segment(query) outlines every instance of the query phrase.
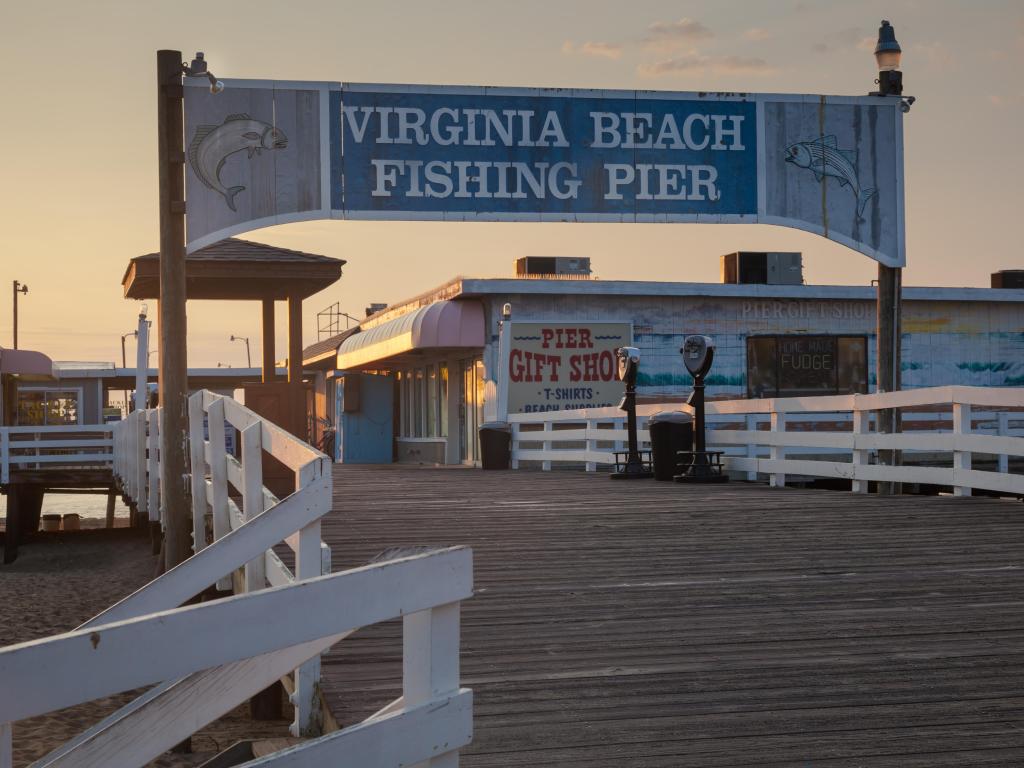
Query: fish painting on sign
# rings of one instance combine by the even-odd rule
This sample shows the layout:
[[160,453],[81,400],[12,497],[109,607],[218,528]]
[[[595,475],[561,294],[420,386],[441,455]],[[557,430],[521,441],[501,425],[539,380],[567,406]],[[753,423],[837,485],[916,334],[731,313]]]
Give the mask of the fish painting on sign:
[[841,187],[849,186],[855,198],[858,220],[864,221],[864,209],[870,199],[877,195],[877,188],[862,188],[858,179],[857,166],[857,151],[840,149],[835,135],[828,135],[812,140],[793,143],[785,149],[785,161],[798,167],[812,171],[817,182],[821,183],[824,177],[831,177],[837,179]]
[[221,173],[228,158],[236,153],[245,151],[249,160],[261,154],[263,150],[279,150],[287,147],[287,138],[281,130],[268,123],[243,113],[228,115],[220,125],[198,125],[188,148],[189,162],[197,178],[208,188],[219,194],[231,211],[236,211],[235,197],[247,187],[243,185],[226,186],[221,179]]

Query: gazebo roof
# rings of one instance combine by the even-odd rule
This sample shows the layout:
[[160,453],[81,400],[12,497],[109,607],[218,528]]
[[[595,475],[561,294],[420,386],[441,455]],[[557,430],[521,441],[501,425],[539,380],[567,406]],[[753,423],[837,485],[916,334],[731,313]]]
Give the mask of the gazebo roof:
[[[186,256],[186,291],[188,299],[251,300],[284,300],[291,296],[305,298],[322,290],[335,282],[341,277],[344,260],[229,237]],[[122,280],[125,297],[135,299],[159,299],[159,253],[150,253],[131,259]]]

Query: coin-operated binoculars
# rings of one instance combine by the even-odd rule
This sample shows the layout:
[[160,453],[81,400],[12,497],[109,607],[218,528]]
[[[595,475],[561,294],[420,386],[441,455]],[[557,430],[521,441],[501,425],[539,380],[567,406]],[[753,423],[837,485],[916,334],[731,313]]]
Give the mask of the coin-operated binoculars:
[[691,482],[704,483],[728,481],[728,476],[723,474],[721,462],[722,451],[706,451],[705,410],[705,377],[709,371],[713,362],[715,347],[714,341],[710,337],[701,335],[692,335],[685,338],[683,346],[680,350],[684,365],[694,380],[694,388],[688,402],[694,409],[694,451],[680,453],[682,472],[674,478],[677,482]]
[[616,452],[616,471],[610,476],[615,479],[637,479],[653,477],[653,473],[643,461],[638,450],[636,414],[636,382],[640,357],[640,350],[634,347],[623,347],[616,349],[618,367],[618,377],[625,383],[625,393],[619,407],[627,413],[628,450],[625,454],[625,462],[618,461],[623,452]]

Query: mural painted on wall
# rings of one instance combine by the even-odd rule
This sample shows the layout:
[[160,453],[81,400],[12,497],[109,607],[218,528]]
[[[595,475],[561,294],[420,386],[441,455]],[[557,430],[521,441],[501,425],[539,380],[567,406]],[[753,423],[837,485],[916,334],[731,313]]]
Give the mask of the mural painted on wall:
[[571,322],[507,323],[504,333],[509,334],[508,377],[508,413],[521,413],[601,407],[617,405],[624,393],[623,383],[617,379],[615,349],[631,343],[631,326],[627,323],[579,323]]
[[[633,323],[633,345],[640,348],[642,356],[638,384],[642,395],[683,395],[691,391],[692,379],[684,370],[678,351],[687,335],[698,333],[711,335],[717,343],[715,364],[707,382],[710,397],[747,397],[748,387],[748,337],[772,334],[803,336],[859,336],[867,340],[867,389],[875,390],[875,304],[869,300],[689,297],[652,297],[624,296],[610,302],[601,297],[568,296],[559,298],[516,296],[516,310],[534,319],[550,315],[583,323],[595,318]],[[905,389],[952,384],[979,386],[1024,386],[1024,305],[1012,302],[918,301],[905,301],[904,316],[902,379]]]

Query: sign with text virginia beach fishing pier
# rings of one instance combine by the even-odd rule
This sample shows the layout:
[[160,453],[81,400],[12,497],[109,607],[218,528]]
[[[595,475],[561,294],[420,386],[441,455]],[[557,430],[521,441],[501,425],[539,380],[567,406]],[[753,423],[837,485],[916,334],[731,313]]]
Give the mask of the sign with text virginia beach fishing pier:
[[886,265],[904,266],[902,113],[899,98],[417,86],[227,80],[224,92],[212,95],[200,82],[186,82],[187,220],[189,251],[236,233],[280,223],[323,218],[418,220],[765,223],[804,229],[842,243]]

